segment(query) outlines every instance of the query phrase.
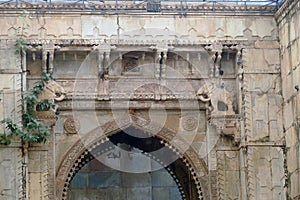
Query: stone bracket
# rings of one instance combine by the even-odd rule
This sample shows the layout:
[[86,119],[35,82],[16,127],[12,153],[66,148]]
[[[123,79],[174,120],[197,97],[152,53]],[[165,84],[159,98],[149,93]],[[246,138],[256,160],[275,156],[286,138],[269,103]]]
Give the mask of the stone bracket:
[[240,142],[241,141],[241,137],[239,124],[240,120],[241,120],[239,115],[213,115],[209,117],[208,121],[210,125],[215,126],[220,135],[230,137],[234,139],[234,141],[236,144]]

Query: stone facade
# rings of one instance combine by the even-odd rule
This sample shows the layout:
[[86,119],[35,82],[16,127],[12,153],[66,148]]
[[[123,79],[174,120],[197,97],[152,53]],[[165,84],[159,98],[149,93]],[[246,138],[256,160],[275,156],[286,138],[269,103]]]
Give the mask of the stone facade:
[[[5,10],[7,5],[0,6],[0,28],[0,119],[9,117],[20,123],[23,110],[21,94],[31,89],[35,81],[39,80],[43,71],[52,74],[56,79],[39,98],[51,98],[61,111],[37,111],[38,118],[45,123],[51,132],[49,139],[45,144],[23,144],[15,138],[10,146],[0,146],[0,199],[158,199],[215,199],[231,200],[236,199],[300,199],[299,152],[299,135],[300,97],[298,93],[300,81],[299,38],[300,3],[295,0],[287,0],[276,13],[264,13],[240,12],[240,7],[234,7],[236,13],[232,14],[224,8],[223,13],[204,15],[205,7],[191,14],[181,15],[175,13],[153,14],[147,12],[129,13],[71,12],[34,12],[27,7],[29,11],[18,17],[21,11],[17,9]],[[15,53],[15,40],[20,37],[16,31],[20,27],[26,29],[27,50],[25,57]],[[1,124],[0,131],[5,133],[5,127]],[[161,8],[168,10],[172,8],[165,5]],[[128,174],[139,171],[140,175]],[[248,9],[256,10],[255,6]],[[21,4],[24,8],[29,5]]]
[[300,76],[300,60],[299,56],[300,38],[300,29],[298,25],[300,21],[300,3],[295,1],[288,1],[284,7],[280,9],[276,16],[277,20],[279,36],[281,48],[280,47],[281,69],[282,90],[283,102],[283,121],[284,135],[286,143],[286,163],[287,167],[286,171],[289,182],[288,193],[288,197],[291,199],[300,199],[300,189],[299,158],[299,127],[300,97],[299,92]]

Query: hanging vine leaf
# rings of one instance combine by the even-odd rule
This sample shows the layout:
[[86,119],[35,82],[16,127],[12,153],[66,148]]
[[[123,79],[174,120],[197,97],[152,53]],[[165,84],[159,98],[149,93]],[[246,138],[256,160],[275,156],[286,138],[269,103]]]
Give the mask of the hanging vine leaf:
[[33,89],[30,92],[23,95],[23,101],[26,105],[26,112],[22,116],[22,127],[19,125],[13,122],[13,120],[9,118],[1,120],[0,123],[5,124],[5,128],[9,132],[0,134],[0,144],[5,145],[10,145],[12,138],[20,138],[23,145],[29,142],[34,142],[39,143],[46,142],[48,137],[50,133],[43,122],[37,121],[35,113],[35,106],[40,106],[44,110],[56,107],[53,101],[47,100],[43,100],[42,102],[38,102],[38,96],[43,92],[46,82],[53,79],[51,75],[43,72],[41,81],[37,81],[34,85]]

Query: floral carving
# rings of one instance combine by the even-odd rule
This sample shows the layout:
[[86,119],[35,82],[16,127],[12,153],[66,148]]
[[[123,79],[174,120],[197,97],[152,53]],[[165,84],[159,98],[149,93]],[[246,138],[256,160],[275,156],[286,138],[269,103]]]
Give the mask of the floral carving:
[[80,127],[80,123],[79,120],[72,118],[67,118],[66,120],[65,118],[64,124],[64,128],[67,133],[71,134],[75,134],[79,131]]

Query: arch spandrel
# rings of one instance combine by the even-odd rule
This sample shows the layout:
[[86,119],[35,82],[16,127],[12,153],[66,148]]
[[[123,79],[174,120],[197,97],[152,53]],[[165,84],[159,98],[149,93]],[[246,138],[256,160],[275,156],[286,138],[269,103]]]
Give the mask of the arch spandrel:
[[[127,128],[131,127],[152,135],[155,136],[165,142],[166,146],[167,146],[178,155],[179,159],[183,161],[193,178],[198,191],[199,199],[206,198],[203,194],[206,190],[206,186],[202,182],[202,180],[207,180],[208,172],[207,166],[197,153],[195,149],[191,146],[185,146],[187,145],[184,140],[178,140],[178,136],[175,142],[171,140],[176,134],[176,132],[172,130],[167,128],[163,128],[157,133],[157,128],[152,125],[147,126],[146,120],[139,118],[139,120],[132,120],[133,116],[131,119],[120,118],[118,121],[114,120],[108,122],[94,129],[88,133],[84,137],[77,141],[65,155],[63,160],[60,165],[57,171],[56,182],[56,199],[65,199],[68,187],[72,177],[76,174],[75,169],[87,153],[99,145],[104,141],[108,141],[108,137],[118,133]],[[104,134],[99,134],[100,130]]]

